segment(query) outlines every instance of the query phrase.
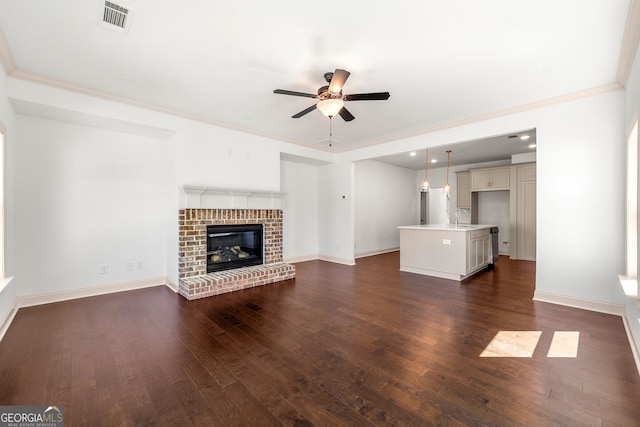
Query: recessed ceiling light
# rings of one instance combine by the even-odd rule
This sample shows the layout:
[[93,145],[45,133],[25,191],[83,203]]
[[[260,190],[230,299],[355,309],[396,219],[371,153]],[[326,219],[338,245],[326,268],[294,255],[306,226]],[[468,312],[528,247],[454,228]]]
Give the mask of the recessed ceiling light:
[[410,156],[414,157],[412,156],[416,156],[416,152],[412,152],[411,151]]
[[522,135],[520,137],[521,140],[528,140],[530,137],[530,135],[526,134]]
[[534,149],[532,148],[536,148],[537,145],[534,143],[533,143],[528,146],[528,147]]
[[436,163],[437,161],[437,159],[433,159],[432,158],[431,163]]

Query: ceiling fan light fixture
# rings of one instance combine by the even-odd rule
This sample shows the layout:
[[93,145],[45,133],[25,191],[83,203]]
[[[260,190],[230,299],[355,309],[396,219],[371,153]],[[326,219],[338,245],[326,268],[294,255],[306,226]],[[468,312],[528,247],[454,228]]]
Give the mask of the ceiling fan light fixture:
[[329,72],[325,73],[324,78],[329,84],[319,88],[316,94],[280,89],[275,89],[273,92],[277,94],[289,95],[313,98],[320,101],[316,104],[311,106],[290,117],[297,119],[307,114],[318,108],[326,117],[331,118],[338,114],[346,122],[350,122],[356,118],[344,107],[344,101],[368,101],[387,100],[390,96],[389,92],[376,92],[342,95],[343,86],[350,74],[347,70],[341,69],[337,69],[333,72]]
[[328,99],[318,102],[316,107],[327,117],[331,118],[335,116],[344,106],[344,102],[340,99],[335,99],[331,98],[333,99]]

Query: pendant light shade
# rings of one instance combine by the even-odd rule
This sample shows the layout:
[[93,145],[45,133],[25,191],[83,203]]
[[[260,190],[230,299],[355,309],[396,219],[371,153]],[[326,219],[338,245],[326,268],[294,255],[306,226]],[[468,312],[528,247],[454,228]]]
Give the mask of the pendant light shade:
[[326,117],[331,118],[335,116],[343,108],[344,102],[340,99],[336,99],[332,98],[330,99],[323,100],[317,103],[317,107]]
[[446,178],[446,182],[443,188],[443,194],[449,194],[450,192],[450,185],[448,180],[450,163],[450,154],[452,150],[447,150],[447,161]]

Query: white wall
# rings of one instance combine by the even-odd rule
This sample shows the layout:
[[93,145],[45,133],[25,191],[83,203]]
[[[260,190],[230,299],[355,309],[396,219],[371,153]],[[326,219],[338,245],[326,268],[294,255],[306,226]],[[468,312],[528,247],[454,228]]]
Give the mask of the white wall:
[[[6,90],[0,100],[11,109],[7,96],[21,108],[20,126],[12,126],[13,135],[24,129],[15,158],[20,181],[11,186],[21,189],[16,208],[22,220],[17,227],[21,242],[17,250],[21,273],[16,275],[18,296],[28,296],[164,276],[174,283],[178,281],[178,232],[177,228],[178,188],[181,184],[272,191],[281,191],[280,153],[284,152],[297,159],[317,159],[317,163],[327,163],[334,157],[331,153],[281,142],[227,128],[185,119],[64,90],[15,79],[6,79]],[[301,243],[297,230],[304,226],[288,220],[287,227],[296,230],[294,238],[286,237],[289,242],[287,256],[294,258],[318,255],[318,231],[313,232]],[[317,183],[311,182],[306,194],[314,201],[290,197],[289,211],[296,212],[307,222],[315,220],[304,213],[318,204]],[[135,234],[123,236],[122,216],[143,204],[153,207],[153,218],[133,217],[141,226]],[[27,267],[32,257],[30,250],[40,232],[48,237],[38,249],[47,255],[42,265]],[[68,234],[57,234],[39,221],[62,223]],[[103,223],[97,235],[87,234],[88,221]],[[143,270],[120,271],[131,262],[143,261]],[[298,184],[297,177],[290,176],[282,181],[290,187]],[[110,274],[100,275],[99,269],[101,264],[110,264]],[[84,240],[84,236],[93,236],[91,246]],[[36,221],[35,227],[26,226],[27,221]]]
[[283,203],[283,257],[285,262],[295,262],[318,258],[318,166],[288,161],[281,161],[281,191],[286,193]]
[[631,72],[626,86],[625,95],[625,108],[624,123],[629,131],[633,122],[638,119],[638,115],[640,108],[640,44],[636,51],[636,52]]
[[365,160],[354,163],[354,207],[355,229],[355,256],[364,256],[400,248],[398,226],[414,224],[418,190],[415,184],[415,171],[371,160]]
[[[202,185],[214,187],[280,191],[280,151],[273,141],[223,128],[177,120],[172,124],[178,129],[172,138],[165,140],[20,115],[17,122],[22,135],[17,153],[18,187],[17,207],[20,213],[17,229],[20,239],[17,251],[19,263],[16,278],[18,296],[30,296],[154,278],[167,278],[174,283],[178,282],[177,241],[178,186],[183,185]],[[284,190],[292,192],[285,207],[287,258],[317,258],[318,222],[317,166],[288,163],[283,169],[287,175],[283,180]],[[143,262],[143,269],[128,270],[131,262],[136,267],[139,260]],[[102,264],[109,264],[109,274],[100,274]]]
[[[187,184],[217,187],[280,191],[280,167],[279,152],[268,140],[228,129],[176,120],[175,127],[180,129],[168,140],[19,115],[17,123],[22,135],[17,153],[18,186],[17,206],[20,213],[17,229],[20,239],[17,249],[18,271],[16,278],[18,296],[29,296],[155,278],[167,278],[174,283],[178,282],[177,259],[177,240],[178,186]],[[317,231],[305,243],[313,246],[317,245]],[[102,264],[109,265],[109,274],[100,274]],[[143,269],[137,269],[138,260],[143,262]],[[307,250],[293,246],[293,250]]]
[[318,227],[318,247],[320,259],[351,265],[355,263],[354,247],[355,243],[354,238],[353,173],[353,164],[349,161],[319,166],[318,214],[319,218]]
[[[624,91],[616,90],[573,101],[416,136],[384,144],[343,153],[340,161],[356,161],[400,151],[410,151],[508,133],[516,129],[537,128],[537,264],[536,293],[538,297],[565,296],[576,304],[594,302],[598,308],[621,304],[623,300],[617,276],[624,268],[624,169]],[[417,181],[422,179],[424,175],[417,175]]]
[[[14,202],[15,186],[15,150],[18,138],[18,133],[15,124],[15,114],[6,96],[7,90],[7,80],[6,75],[2,67],[0,67],[0,121],[6,129],[6,135],[5,144],[6,148],[5,155],[5,201],[4,210],[5,224],[4,249],[5,265],[4,263],[5,276],[9,277],[15,275],[15,206]],[[10,314],[16,302],[16,282],[12,282],[0,290],[0,335],[2,325]]]
[[[173,195],[170,159],[167,154],[167,142],[150,138],[23,116],[17,116],[17,125],[20,131],[20,142],[17,147],[16,206],[19,213],[16,222],[18,239],[16,246],[17,259],[16,278],[18,296],[28,296],[166,276],[166,242],[167,214]],[[100,274],[103,263],[109,266],[109,274]]]
[[267,139],[229,129],[191,122],[178,124],[178,133],[171,139],[176,148],[176,174],[179,185],[193,185],[226,188],[278,191],[280,187],[280,151],[275,149],[273,142]]
[[[638,119],[638,113],[640,109],[640,47],[638,47],[629,80],[627,83],[625,101],[625,119],[624,123],[626,131],[630,131],[633,125]],[[640,372],[640,307],[637,298],[627,298],[625,301],[624,315],[625,323],[632,347],[638,368]],[[640,256],[640,244],[639,242],[638,253]]]
[[537,169],[537,267],[536,294],[543,292],[617,304],[621,303],[621,293],[617,275],[624,271],[625,193],[625,138],[623,122],[623,92],[618,91],[549,108],[540,114],[541,126],[538,126]]

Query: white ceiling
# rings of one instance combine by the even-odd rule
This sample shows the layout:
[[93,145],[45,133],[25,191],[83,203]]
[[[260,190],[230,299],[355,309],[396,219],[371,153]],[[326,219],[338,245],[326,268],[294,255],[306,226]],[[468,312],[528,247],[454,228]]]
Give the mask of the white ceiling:
[[[429,169],[447,166],[447,150],[451,150],[449,161],[451,166],[500,161],[511,161],[513,155],[536,152],[537,138],[536,129],[529,129],[518,132],[470,141],[465,141],[450,145],[442,145],[428,149]],[[374,158],[375,160],[402,167],[417,170],[426,169],[427,149],[422,149],[409,152],[402,152],[390,155]]]
[[347,123],[338,117],[333,120],[333,152],[394,140],[483,115],[606,85],[616,82],[630,0],[548,0],[334,1],[279,0],[274,2],[190,0],[186,2],[129,0],[113,1],[134,11],[127,34],[106,29],[100,22],[104,1],[90,0],[22,1],[0,0],[0,27],[12,58],[3,58],[5,63],[15,63],[15,74],[23,78],[42,77],[113,95],[214,123],[281,140],[328,150],[329,120],[316,110],[297,120],[290,116],[313,104],[315,99],[274,94],[276,88],[313,93],[325,83],[323,74],[340,67],[352,72],[344,87],[344,94],[387,91],[392,95],[388,101],[355,101],[345,104],[356,119]]

